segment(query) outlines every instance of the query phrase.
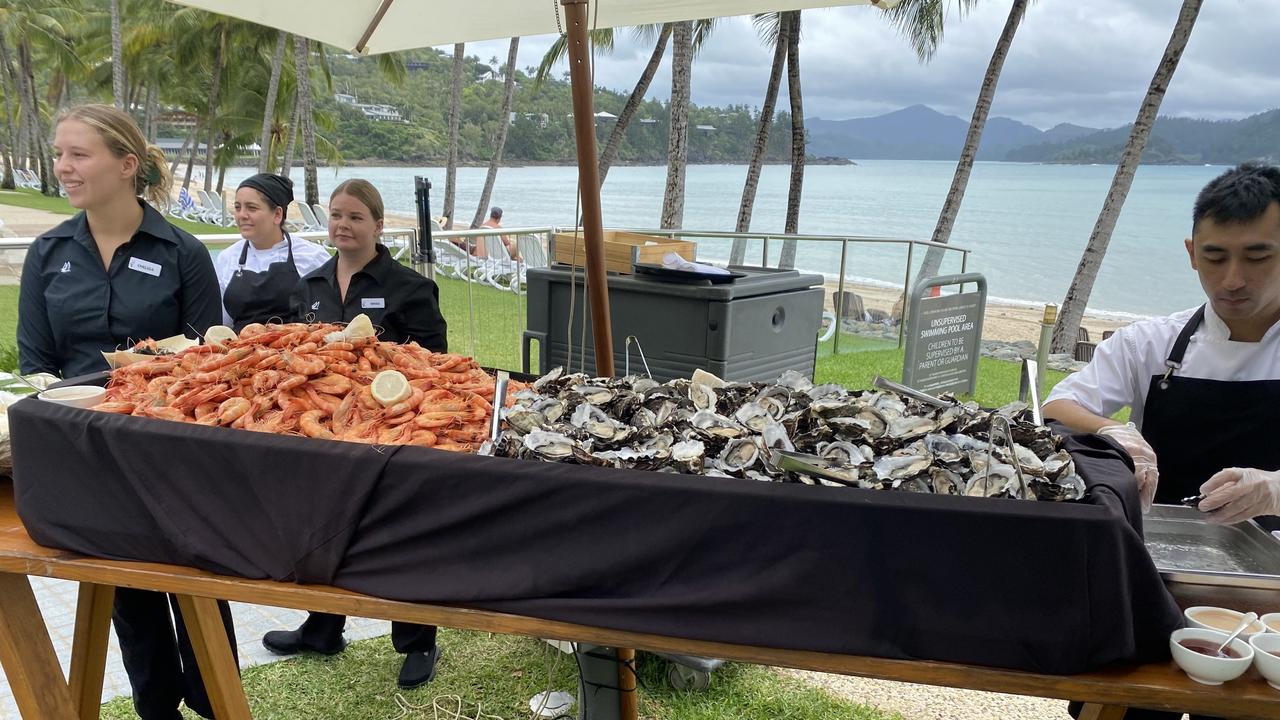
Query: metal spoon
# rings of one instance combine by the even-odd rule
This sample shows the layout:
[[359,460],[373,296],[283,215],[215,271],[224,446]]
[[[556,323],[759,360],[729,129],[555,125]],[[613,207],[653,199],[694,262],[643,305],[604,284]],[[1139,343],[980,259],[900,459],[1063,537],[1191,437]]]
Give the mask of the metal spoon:
[[1224,651],[1234,639],[1257,620],[1258,616],[1256,612],[1250,612],[1244,615],[1240,623],[1222,644],[1218,648],[1216,654],[1221,655]]

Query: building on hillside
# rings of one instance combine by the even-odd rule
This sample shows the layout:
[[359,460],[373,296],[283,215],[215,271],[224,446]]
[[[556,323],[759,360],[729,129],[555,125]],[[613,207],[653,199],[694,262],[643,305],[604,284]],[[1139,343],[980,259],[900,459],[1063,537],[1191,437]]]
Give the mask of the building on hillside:
[[514,125],[518,118],[522,117],[526,120],[537,123],[541,129],[546,129],[549,125],[549,115],[545,113],[523,113],[509,112],[509,124]]
[[360,103],[357,96],[344,93],[335,93],[333,97],[337,103],[352,106],[361,111],[367,119],[377,122],[395,122],[408,123],[396,106],[384,104],[378,104]]

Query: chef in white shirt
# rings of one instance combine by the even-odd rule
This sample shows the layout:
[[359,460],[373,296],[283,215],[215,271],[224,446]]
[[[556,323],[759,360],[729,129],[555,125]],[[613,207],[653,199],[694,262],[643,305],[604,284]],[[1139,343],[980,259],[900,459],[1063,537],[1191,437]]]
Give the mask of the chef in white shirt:
[[[1091,364],[1056,385],[1043,407],[1044,415],[1078,431],[1103,433],[1114,440],[1131,455],[1144,508],[1202,495],[1197,505],[1213,522],[1232,523],[1253,517],[1280,515],[1280,290],[1280,168],[1248,162],[1212,180],[1200,193],[1194,205],[1191,237],[1184,244],[1209,302],[1201,307],[1138,322],[1121,329],[1098,346]],[[1130,424],[1120,424],[1110,417],[1126,406],[1131,408]],[[1260,519],[1271,529],[1280,528],[1274,517]]]
[[223,322],[237,331],[251,323],[288,319],[290,311],[290,295],[301,278],[329,261],[330,255],[321,245],[306,240],[292,238],[283,226],[287,206],[293,201],[292,180],[272,173],[261,173],[245,179],[236,190],[234,209],[235,217],[242,239],[219,253],[214,264],[222,294]]

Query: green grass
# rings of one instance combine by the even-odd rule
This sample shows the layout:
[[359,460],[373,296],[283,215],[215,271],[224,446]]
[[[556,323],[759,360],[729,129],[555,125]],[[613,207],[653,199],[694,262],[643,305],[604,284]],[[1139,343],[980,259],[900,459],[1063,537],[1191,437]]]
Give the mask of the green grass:
[[[393,683],[401,660],[385,637],[354,643],[343,653],[332,658],[304,657],[246,669],[242,678],[254,717],[263,719],[419,720],[454,717],[460,700],[463,706],[462,717],[476,717],[478,704],[483,717],[497,716],[508,720],[530,717],[528,699],[549,687],[576,694],[576,666],[572,656],[562,655],[542,642],[528,638],[443,629],[440,634],[442,656],[437,677],[430,685],[411,691],[398,691]],[[800,681],[761,667],[730,664],[713,673],[710,687],[704,692],[671,691],[665,683],[666,661],[640,654],[640,716],[652,720],[720,720],[727,717],[748,720],[849,718],[856,720],[879,720],[891,717],[872,708],[837,699]],[[135,720],[129,698],[119,698],[102,706],[103,720]],[[432,711],[433,703],[443,708],[438,715]]]
[[[0,190],[0,205],[6,205],[41,210],[57,214],[72,215],[78,212],[65,198],[44,196],[37,191],[18,189],[12,191]],[[219,234],[238,233],[236,229],[172,218],[168,220],[175,225],[193,234]]]

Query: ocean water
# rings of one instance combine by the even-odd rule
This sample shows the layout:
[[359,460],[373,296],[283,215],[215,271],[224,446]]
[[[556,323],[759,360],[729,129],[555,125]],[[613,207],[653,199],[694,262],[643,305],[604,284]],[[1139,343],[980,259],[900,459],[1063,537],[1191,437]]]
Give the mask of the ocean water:
[[[975,165],[950,242],[971,250],[967,269],[985,274],[990,296],[1034,303],[1061,303],[1108,190],[1115,167],[982,162]],[[1119,219],[1090,300],[1090,309],[1115,313],[1164,314],[1201,303],[1204,298],[1182,243],[1190,232],[1192,202],[1202,186],[1227,168],[1206,166],[1141,166]],[[806,169],[800,224],[800,233],[929,240],[952,176],[954,163],[923,161],[862,161],[853,166],[814,166]],[[510,167],[499,172],[491,204],[503,207],[505,226],[571,225],[575,209],[576,169],[569,167]],[[729,231],[734,229],[746,166],[689,166],[683,227],[688,230]],[[658,226],[665,178],[665,167],[619,167],[612,169],[601,193],[605,227],[651,228]],[[414,214],[414,175],[432,179],[432,212],[439,214],[443,197],[443,168],[322,168],[318,177],[322,201],[340,181],[354,176],[369,179],[381,190],[389,212]],[[852,244],[846,259],[846,278],[902,284],[906,265],[906,247],[882,244]],[[765,167],[753,211],[752,232],[781,232],[784,222],[789,168],[782,166]],[[839,269],[839,244],[801,243],[796,266],[835,277]],[[469,223],[484,181],[485,168],[460,168],[456,217]],[[714,260],[728,258],[728,241],[699,240],[699,257]],[[229,188],[252,171],[240,167],[227,171]],[[942,270],[959,272],[959,257],[951,252]],[[750,259],[760,259],[760,243],[748,249]],[[781,244],[775,240],[770,247],[774,263]],[[292,175],[301,187],[300,169]]]

